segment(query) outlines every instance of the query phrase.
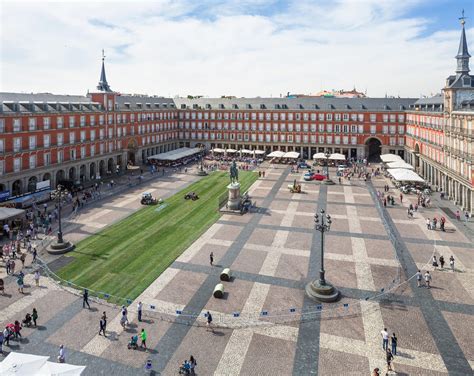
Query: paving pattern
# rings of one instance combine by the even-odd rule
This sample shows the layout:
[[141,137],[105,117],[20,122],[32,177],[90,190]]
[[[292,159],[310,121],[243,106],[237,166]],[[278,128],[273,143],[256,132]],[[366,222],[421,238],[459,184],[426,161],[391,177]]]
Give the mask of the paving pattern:
[[[15,280],[7,277],[7,296],[0,298],[0,325],[20,318],[35,306],[40,313],[39,328],[24,328],[24,341],[12,341],[11,349],[55,356],[60,344],[67,346],[67,362],[88,365],[85,374],[134,374],[141,371],[147,359],[152,360],[154,374],[175,375],[180,364],[192,354],[198,359],[197,375],[367,375],[375,367],[386,369],[380,332],[384,327],[397,334],[399,345],[394,367],[397,373],[415,375],[472,375],[474,364],[474,345],[472,339],[474,324],[474,248],[471,228],[448,218],[447,232],[427,230],[424,219],[447,214],[436,207],[420,209],[412,220],[406,217],[406,208],[417,198],[409,196],[393,207],[383,208],[376,196],[387,182],[383,177],[368,183],[354,179],[332,186],[302,181],[304,194],[291,194],[286,186],[302,176],[291,173],[284,166],[266,166],[266,177],[258,180],[249,191],[259,209],[244,216],[225,215],[184,252],[171,266],[130,305],[129,324],[125,330],[120,326],[120,308],[94,302],[91,310],[83,309],[80,298],[45,278],[41,278],[41,288],[35,288],[30,274],[25,281],[30,284],[24,297],[17,292]],[[125,193],[119,198],[103,201],[89,212],[70,220],[67,238],[80,239],[135,211],[139,191]],[[342,291],[342,299],[336,303],[319,305],[304,295],[305,284],[318,276],[320,255],[320,234],[314,231],[313,213],[323,208],[333,217],[332,229],[325,237],[325,266],[327,279]],[[145,188],[160,196],[171,193],[196,178],[181,174],[168,181],[158,181]],[[224,266],[234,271],[232,280],[225,283],[224,299],[214,299],[211,294]],[[148,351],[127,349],[128,338],[143,328],[148,332]],[[454,254],[456,270],[434,270],[430,263],[433,253],[448,260]],[[433,273],[432,289],[418,288],[413,276],[418,269]],[[98,335],[99,320],[104,311],[108,316],[107,338]],[[214,331],[206,331],[204,314],[208,310],[214,315]],[[138,323],[135,310],[138,300],[145,304],[144,320]],[[214,267],[208,263],[211,250],[214,254]]]

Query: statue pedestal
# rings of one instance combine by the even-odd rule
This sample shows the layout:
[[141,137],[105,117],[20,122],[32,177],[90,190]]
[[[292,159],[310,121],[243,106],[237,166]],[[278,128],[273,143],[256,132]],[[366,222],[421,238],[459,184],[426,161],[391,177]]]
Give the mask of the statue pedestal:
[[232,182],[234,183],[231,183],[227,186],[228,190],[228,197],[227,208],[231,210],[239,210],[240,208],[240,203],[241,199],[240,194],[240,183],[236,182]]

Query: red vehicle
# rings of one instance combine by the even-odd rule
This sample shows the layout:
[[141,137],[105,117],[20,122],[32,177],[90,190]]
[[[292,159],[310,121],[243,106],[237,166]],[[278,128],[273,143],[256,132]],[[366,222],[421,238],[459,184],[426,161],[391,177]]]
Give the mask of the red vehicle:
[[307,181],[315,180],[318,181],[322,181],[326,179],[326,176],[321,174],[313,173],[306,173],[304,176],[304,180]]

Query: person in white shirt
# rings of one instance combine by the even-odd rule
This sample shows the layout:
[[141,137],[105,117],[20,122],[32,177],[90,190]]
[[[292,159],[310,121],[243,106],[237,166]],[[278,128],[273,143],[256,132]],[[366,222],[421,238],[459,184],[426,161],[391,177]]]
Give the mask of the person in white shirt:
[[432,278],[431,274],[427,271],[424,276],[425,281],[427,288],[430,288],[430,285]]
[[387,331],[387,328],[384,328],[381,332],[382,340],[383,338],[382,344],[383,350],[386,351],[388,347],[389,335]]
[[138,321],[141,322],[142,320],[142,311],[143,307],[142,302],[138,302],[137,307],[138,317]]
[[60,345],[58,360],[59,363],[65,363],[66,361],[65,356],[65,352],[64,345]]

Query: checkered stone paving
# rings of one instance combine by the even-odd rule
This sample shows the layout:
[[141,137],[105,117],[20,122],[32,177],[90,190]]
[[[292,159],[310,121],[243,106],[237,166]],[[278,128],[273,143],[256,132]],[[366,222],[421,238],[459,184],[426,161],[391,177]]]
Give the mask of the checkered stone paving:
[[[413,375],[466,375],[474,373],[474,343],[471,338],[474,325],[473,233],[448,219],[446,233],[426,229],[425,218],[444,215],[437,207],[420,209],[412,220],[406,217],[406,209],[417,197],[405,196],[403,203],[383,208],[376,195],[388,182],[380,176],[367,183],[356,179],[332,186],[302,181],[301,174],[290,173],[289,167],[265,165],[266,177],[258,180],[249,191],[259,209],[242,216],[224,215],[193,244],[152,284],[130,305],[129,324],[125,330],[120,325],[120,308],[94,301],[91,310],[82,309],[80,297],[42,277],[41,288],[29,287],[27,295],[19,296],[14,279],[7,279],[7,296],[0,298],[0,321],[4,324],[23,315],[35,305],[39,310],[41,329],[25,328],[23,342],[13,342],[11,349],[54,356],[60,344],[66,345],[69,362],[88,365],[85,374],[135,374],[142,371],[146,360],[152,360],[154,374],[175,375],[181,362],[192,354],[199,362],[195,373],[202,375],[368,375],[374,367],[386,368],[380,332],[384,327],[397,334],[399,343],[394,363],[396,373]],[[325,266],[327,279],[339,288],[342,296],[337,303],[318,304],[305,296],[304,286],[319,275],[321,234],[314,230],[314,213],[324,208],[333,218],[331,230],[325,235]],[[119,202],[106,202],[88,214],[87,224],[80,217],[71,221],[93,233],[133,209],[133,195],[126,194]],[[142,329],[147,329],[149,351],[127,349],[128,338]],[[224,299],[214,299],[212,293],[223,267],[231,267],[233,279],[225,283]],[[456,258],[456,271],[434,269],[430,262],[433,254]],[[419,270],[429,270],[433,277],[431,289],[419,288],[413,276]],[[107,338],[98,335],[98,322],[103,311],[108,317]],[[287,188],[295,179],[301,183],[304,193],[292,195]],[[144,302],[144,320],[138,323],[135,309],[138,301]],[[207,331],[204,314],[208,311],[212,312],[214,329]],[[154,188],[159,192],[170,187],[157,183]],[[214,266],[208,265],[211,250],[214,254]],[[398,193],[391,187],[389,194],[398,197]],[[27,276],[27,284],[32,285],[31,276]]]

